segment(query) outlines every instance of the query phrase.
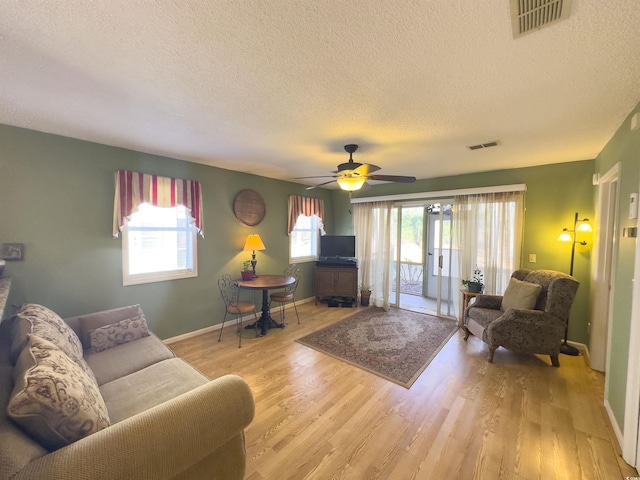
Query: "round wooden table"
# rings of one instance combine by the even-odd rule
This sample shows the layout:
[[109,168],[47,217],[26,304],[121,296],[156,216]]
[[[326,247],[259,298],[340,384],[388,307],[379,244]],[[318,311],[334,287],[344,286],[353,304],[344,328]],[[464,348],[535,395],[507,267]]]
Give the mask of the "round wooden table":
[[[268,329],[276,327],[280,328],[284,328],[284,324],[274,321],[270,315],[268,290],[273,289],[282,288],[292,284],[296,281],[294,277],[282,275],[261,275],[250,280],[236,280],[236,284],[239,288],[251,290],[262,290],[262,313],[257,325],[261,328],[261,334],[266,335]],[[253,324],[244,328],[255,328]]]

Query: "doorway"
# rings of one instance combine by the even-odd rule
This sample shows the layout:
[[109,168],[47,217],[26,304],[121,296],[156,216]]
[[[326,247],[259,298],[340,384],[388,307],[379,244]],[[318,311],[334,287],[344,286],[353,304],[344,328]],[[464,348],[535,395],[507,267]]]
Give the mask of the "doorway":
[[590,367],[601,372],[608,372],[608,355],[610,343],[610,331],[612,312],[610,300],[613,293],[612,285],[615,245],[616,247],[618,180],[618,166],[616,166],[603,175],[600,181],[598,196],[598,222],[597,255],[593,277],[593,287],[592,316],[590,325],[589,358]]
[[437,316],[455,317],[453,301],[454,290],[451,285],[452,280],[451,269],[451,229],[452,209],[450,203],[430,201],[420,203],[404,204],[393,208],[391,221],[392,269],[390,277],[389,302],[396,307]]

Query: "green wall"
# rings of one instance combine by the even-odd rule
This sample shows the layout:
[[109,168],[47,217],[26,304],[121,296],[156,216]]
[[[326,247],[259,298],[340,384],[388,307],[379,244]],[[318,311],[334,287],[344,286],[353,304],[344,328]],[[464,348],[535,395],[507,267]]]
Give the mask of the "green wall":
[[614,255],[616,259],[614,267],[613,318],[611,334],[611,357],[609,369],[607,373],[609,386],[607,399],[620,429],[623,430],[629,347],[629,340],[631,320],[632,290],[636,245],[637,239],[623,237],[622,232],[624,227],[637,226],[637,220],[628,220],[629,194],[639,191],[640,179],[640,130],[630,131],[631,116],[640,110],[640,103],[625,120],[612,138],[596,159],[595,166],[596,173],[604,174],[618,162],[620,166],[618,202],[619,206],[619,227],[616,233],[616,242]]
[[354,230],[352,212],[350,201],[351,197],[348,193],[338,189],[339,190],[333,190],[332,195],[333,217],[336,234],[347,235],[354,235]]
[[[152,329],[163,339],[221,323],[224,309],[217,287],[217,280],[224,272],[238,277],[244,259],[251,257],[241,250],[249,233],[260,233],[267,250],[258,253],[258,272],[282,272],[288,264],[287,198],[291,193],[325,199],[328,233],[333,229],[331,192],[323,189],[314,190],[311,194],[301,185],[68,138],[0,124],[0,243],[25,243],[24,262],[8,262],[4,275],[13,277],[9,305],[30,302],[45,304],[64,317],[137,303],[141,304]],[[114,172],[121,169],[202,181],[204,204],[204,239],[198,238],[199,277],[195,278],[122,287],[121,239],[112,239]],[[267,206],[265,220],[255,228],[244,227],[235,218],[232,208],[235,195],[246,187],[262,193]],[[302,264],[303,275],[297,296],[302,299],[313,296],[313,262]],[[251,298],[254,293],[242,292]]]
[[[526,204],[522,268],[537,269],[550,269],[569,272],[570,264],[570,246],[556,241],[563,227],[572,228],[576,210],[584,218],[593,218],[593,208],[594,188],[591,183],[594,170],[594,160],[583,161],[535,167],[513,169],[439,178],[418,181],[412,184],[382,184],[357,194],[358,198],[374,196],[437,191],[524,183],[527,187],[525,198]],[[588,327],[590,307],[590,267],[591,251],[583,253],[577,252],[574,264],[574,275],[581,283],[571,314],[568,339],[582,343],[588,343]],[[334,201],[334,216],[337,229],[346,234],[353,230],[347,195],[342,191],[343,202]],[[528,253],[536,253],[537,263],[528,263]]]

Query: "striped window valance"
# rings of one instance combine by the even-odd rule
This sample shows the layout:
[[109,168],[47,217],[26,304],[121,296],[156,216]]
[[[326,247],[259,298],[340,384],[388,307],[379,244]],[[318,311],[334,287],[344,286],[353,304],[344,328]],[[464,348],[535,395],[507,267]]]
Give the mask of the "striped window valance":
[[323,234],[325,233],[324,228],[324,201],[321,199],[311,198],[294,195],[290,195],[288,198],[288,234],[290,235],[294,228],[297,220],[300,215],[309,216],[315,215],[319,217],[322,223],[321,229]]
[[114,239],[118,237],[120,231],[133,213],[137,212],[140,205],[144,203],[165,208],[181,205],[190,210],[192,221],[201,236],[204,237],[203,230],[202,192],[200,182],[153,175],[130,171],[119,170],[116,172],[115,185],[113,232]]

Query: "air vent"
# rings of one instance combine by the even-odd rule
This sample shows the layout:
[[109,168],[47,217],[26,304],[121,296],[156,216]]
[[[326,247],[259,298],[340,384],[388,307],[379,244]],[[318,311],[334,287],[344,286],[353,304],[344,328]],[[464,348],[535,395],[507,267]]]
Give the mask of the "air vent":
[[472,151],[475,150],[488,148],[497,146],[499,145],[499,141],[492,141],[486,143],[468,146],[466,148]]
[[571,0],[510,0],[510,5],[513,37],[517,38],[531,32],[558,22],[569,17],[571,6]]

